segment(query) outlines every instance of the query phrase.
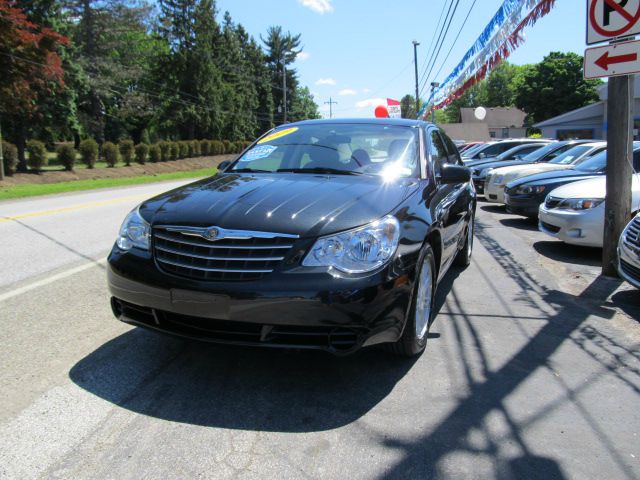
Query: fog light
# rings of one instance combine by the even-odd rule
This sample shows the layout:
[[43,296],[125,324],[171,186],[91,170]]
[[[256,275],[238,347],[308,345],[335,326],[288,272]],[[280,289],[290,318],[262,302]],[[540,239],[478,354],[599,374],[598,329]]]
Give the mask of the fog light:
[[575,229],[569,229],[567,233],[568,236],[574,238],[579,238],[583,237],[581,229],[573,228]]

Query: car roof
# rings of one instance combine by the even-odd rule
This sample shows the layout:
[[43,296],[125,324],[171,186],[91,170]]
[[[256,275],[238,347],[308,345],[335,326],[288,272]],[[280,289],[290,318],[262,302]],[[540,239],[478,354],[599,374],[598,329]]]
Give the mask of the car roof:
[[415,119],[389,118],[336,118],[334,119],[321,119],[305,120],[297,122],[280,125],[276,128],[285,127],[287,128],[292,127],[307,125],[355,124],[372,125],[397,126],[405,126],[412,127],[434,125],[433,123]]

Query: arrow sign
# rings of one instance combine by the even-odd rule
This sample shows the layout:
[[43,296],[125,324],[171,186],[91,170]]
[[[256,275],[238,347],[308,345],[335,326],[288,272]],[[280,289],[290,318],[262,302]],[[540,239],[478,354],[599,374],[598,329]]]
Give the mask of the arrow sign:
[[638,55],[635,53],[613,56],[609,56],[609,51],[605,51],[603,55],[595,61],[595,64],[599,66],[606,71],[608,71],[608,66],[612,64],[624,63],[629,62],[637,61]]
[[584,59],[584,77],[587,79],[608,77],[631,74],[640,72],[640,41],[629,41],[598,47],[586,49]]

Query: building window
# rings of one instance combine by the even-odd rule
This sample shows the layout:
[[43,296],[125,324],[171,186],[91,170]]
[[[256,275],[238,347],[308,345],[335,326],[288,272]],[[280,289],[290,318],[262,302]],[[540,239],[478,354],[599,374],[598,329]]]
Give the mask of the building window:
[[594,129],[558,129],[556,132],[556,136],[558,140],[581,139],[594,139]]
[[496,136],[496,135],[495,131],[491,131],[489,132],[490,138],[495,138]]
[[509,136],[509,128],[502,128],[502,138],[508,138]]

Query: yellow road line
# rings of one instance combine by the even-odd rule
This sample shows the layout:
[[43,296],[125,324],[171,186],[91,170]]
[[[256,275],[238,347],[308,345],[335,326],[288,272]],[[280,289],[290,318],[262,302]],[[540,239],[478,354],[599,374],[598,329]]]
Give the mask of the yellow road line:
[[72,206],[29,213],[13,216],[0,217],[0,223],[8,222],[12,221],[45,216],[76,211],[80,210],[123,203],[138,199],[149,198],[151,195],[147,193],[145,194],[140,194],[132,196],[124,197],[108,200],[91,202]]

